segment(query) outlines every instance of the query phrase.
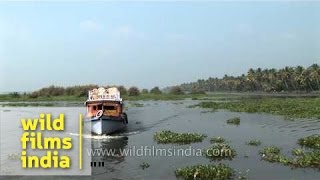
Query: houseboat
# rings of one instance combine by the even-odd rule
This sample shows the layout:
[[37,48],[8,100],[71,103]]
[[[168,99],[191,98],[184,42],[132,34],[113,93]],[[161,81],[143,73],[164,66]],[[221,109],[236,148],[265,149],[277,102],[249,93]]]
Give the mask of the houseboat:
[[128,123],[127,115],[123,110],[123,102],[120,96],[120,92],[116,87],[111,88],[107,88],[99,87],[101,88],[90,90],[88,93],[88,98],[85,103],[87,110],[86,117],[84,121],[84,126],[94,134],[102,135],[103,134],[108,134],[124,129]]

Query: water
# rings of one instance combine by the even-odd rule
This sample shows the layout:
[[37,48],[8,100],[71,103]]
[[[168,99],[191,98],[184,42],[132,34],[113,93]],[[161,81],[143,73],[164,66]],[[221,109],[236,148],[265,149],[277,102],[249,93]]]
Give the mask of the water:
[[[313,134],[318,134],[320,130],[320,120],[316,119],[302,119],[294,121],[285,120],[283,117],[266,114],[235,113],[226,111],[207,112],[208,109],[194,108],[186,108],[197,101],[186,100],[182,101],[149,101],[139,102],[145,106],[141,107],[129,107],[127,111],[129,122],[127,129],[121,132],[107,136],[95,136],[88,134],[84,135],[84,138],[91,138],[92,142],[92,149],[115,149],[118,155],[116,156],[94,156],[91,161],[100,162],[104,162],[104,167],[98,167],[92,168],[93,177],[82,177],[85,179],[175,179],[174,170],[179,167],[198,164],[211,164],[215,163],[204,157],[192,156],[187,157],[177,156],[172,157],[146,156],[120,156],[119,150],[144,146],[159,148],[179,148],[186,149],[190,147],[195,148],[204,149],[210,146],[209,138],[213,136],[222,136],[236,149],[237,155],[232,161],[226,160],[221,162],[229,165],[237,171],[237,175],[240,171],[244,174],[248,171],[247,175],[249,179],[319,179],[320,175],[319,171],[315,169],[293,169],[279,164],[262,161],[258,153],[264,146],[274,145],[280,147],[285,155],[290,156],[292,148],[300,147],[296,143],[299,138]],[[85,112],[85,107],[5,107],[1,109],[1,128],[5,128],[14,130],[19,123],[19,118],[24,117],[33,116],[35,112],[41,111],[54,113],[69,112],[76,114]],[[170,130],[180,132],[192,132],[203,133],[209,136],[202,143],[194,143],[190,145],[158,144],[153,140],[153,133],[163,130]],[[9,133],[5,135],[7,139],[4,145],[7,149],[6,153],[1,153],[1,158],[7,158],[10,149],[16,149],[9,143],[15,140]],[[241,124],[238,126],[226,124],[225,120],[237,116],[241,117]],[[247,146],[245,142],[252,139],[261,139],[262,145],[257,147]],[[143,169],[139,166],[144,162],[150,164],[149,168]],[[29,177],[11,177],[12,178],[29,179]],[[71,135],[77,136],[76,132],[67,132]],[[58,177],[59,180],[65,177]],[[15,167],[6,167],[10,169]]]

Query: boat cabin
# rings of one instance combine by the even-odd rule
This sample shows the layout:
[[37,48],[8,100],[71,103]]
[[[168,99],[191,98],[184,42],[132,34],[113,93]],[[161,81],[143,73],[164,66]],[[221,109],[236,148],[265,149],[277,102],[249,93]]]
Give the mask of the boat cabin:
[[122,108],[122,103],[115,101],[102,101],[100,102],[90,102],[86,104],[87,108],[87,117],[92,117],[97,116],[99,111],[102,111],[102,115],[107,116],[114,117],[118,117],[123,113]]
[[103,115],[105,116],[112,117],[120,117],[123,112],[123,105],[122,100],[120,97],[120,93],[118,89],[116,88],[110,88],[106,89],[101,87],[102,88],[94,89],[88,92],[88,99],[85,103],[85,104],[87,108],[87,117],[99,117]]

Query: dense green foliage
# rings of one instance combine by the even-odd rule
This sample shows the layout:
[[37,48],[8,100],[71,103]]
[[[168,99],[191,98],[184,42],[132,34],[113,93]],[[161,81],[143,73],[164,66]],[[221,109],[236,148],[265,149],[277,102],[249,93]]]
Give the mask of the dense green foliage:
[[233,117],[235,118],[231,118],[226,121],[228,125],[229,124],[240,125],[240,117]]
[[189,144],[195,142],[202,142],[202,141],[206,136],[206,135],[195,133],[180,133],[174,132],[167,130],[163,130],[165,131],[156,132],[154,135],[154,140],[155,140],[159,143],[167,144],[168,143],[187,144]]
[[162,92],[158,86],[155,87],[150,90],[151,95],[152,94],[161,94]]
[[131,96],[138,96],[140,94],[140,90],[136,87],[134,85],[132,88],[131,86],[128,90],[128,95]]
[[171,87],[170,92],[170,94],[177,95],[183,95],[184,93],[184,92],[180,86],[173,86],[175,87]]
[[141,92],[143,94],[148,94],[149,92],[149,90],[147,89],[142,89]]
[[281,149],[275,146],[268,146],[270,147],[265,147],[262,151],[258,152],[261,154],[263,160],[265,160],[269,162],[276,162],[281,163],[287,165],[290,161],[290,160],[281,154]]
[[225,159],[226,159],[232,160],[236,155],[236,150],[232,148],[229,144],[225,143],[214,143],[213,145],[206,149],[205,148],[204,154],[206,157],[210,159],[215,161],[219,161]]
[[265,147],[260,153],[262,157],[262,159],[269,162],[278,163],[289,166],[294,167],[305,168],[309,167],[316,168],[320,169],[320,150],[313,150],[309,152],[304,152],[304,151],[300,149],[296,149],[292,150],[292,154],[297,157],[291,158],[285,157],[285,156],[281,154],[281,151],[278,147],[272,146],[268,147]]
[[320,68],[318,64],[314,64],[309,67],[305,68],[301,66],[293,67],[286,67],[282,69],[263,69],[259,68],[255,69],[249,69],[246,75],[244,73],[240,76],[230,76],[226,75],[222,78],[210,78],[206,80],[200,79],[197,82],[185,83],[181,85],[184,91],[190,92],[195,90],[195,89],[209,92],[220,91],[239,91],[243,92],[250,91],[278,92],[285,91],[320,91]]
[[279,115],[284,115],[288,117],[297,118],[320,118],[320,98],[262,98],[260,99],[242,99],[238,101],[211,102],[203,102],[197,105],[204,108],[211,108],[215,110],[220,109],[227,109],[231,111],[238,112],[246,112],[253,113],[262,112],[274,114]]
[[291,151],[292,155],[297,156],[305,155],[304,154],[304,150],[299,148],[296,148]]
[[175,173],[177,177],[181,177],[186,180],[224,180],[233,179],[235,171],[233,169],[226,165],[222,164],[215,165],[209,164],[211,165],[198,165],[181,168],[178,168],[175,172]]
[[298,142],[299,145],[304,146],[310,148],[320,149],[320,134],[316,134],[312,135],[302,138],[299,139]]

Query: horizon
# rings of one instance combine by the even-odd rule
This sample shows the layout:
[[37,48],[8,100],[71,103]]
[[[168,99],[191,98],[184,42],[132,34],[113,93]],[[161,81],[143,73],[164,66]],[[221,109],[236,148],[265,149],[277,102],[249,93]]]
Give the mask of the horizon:
[[106,85],[111,84],[122,85],[126,87],[135,86],[149,89],[155,86],[166,87],[213,77],[221,78],[226,74],[232,76],[239,76],[246,73],[251,68],[283,68],[287,66],[302,66],[306,68],[315,63],[320,64],[319,58],[320,38],[320,23],[319,2],[150,2],[146,3],[138,2],[79,2],[75,3],[55,2],[0,2],[0,61],[1,81],[0,92],[30,92],[52,85],[65,87],[70,86],[88,84]]

